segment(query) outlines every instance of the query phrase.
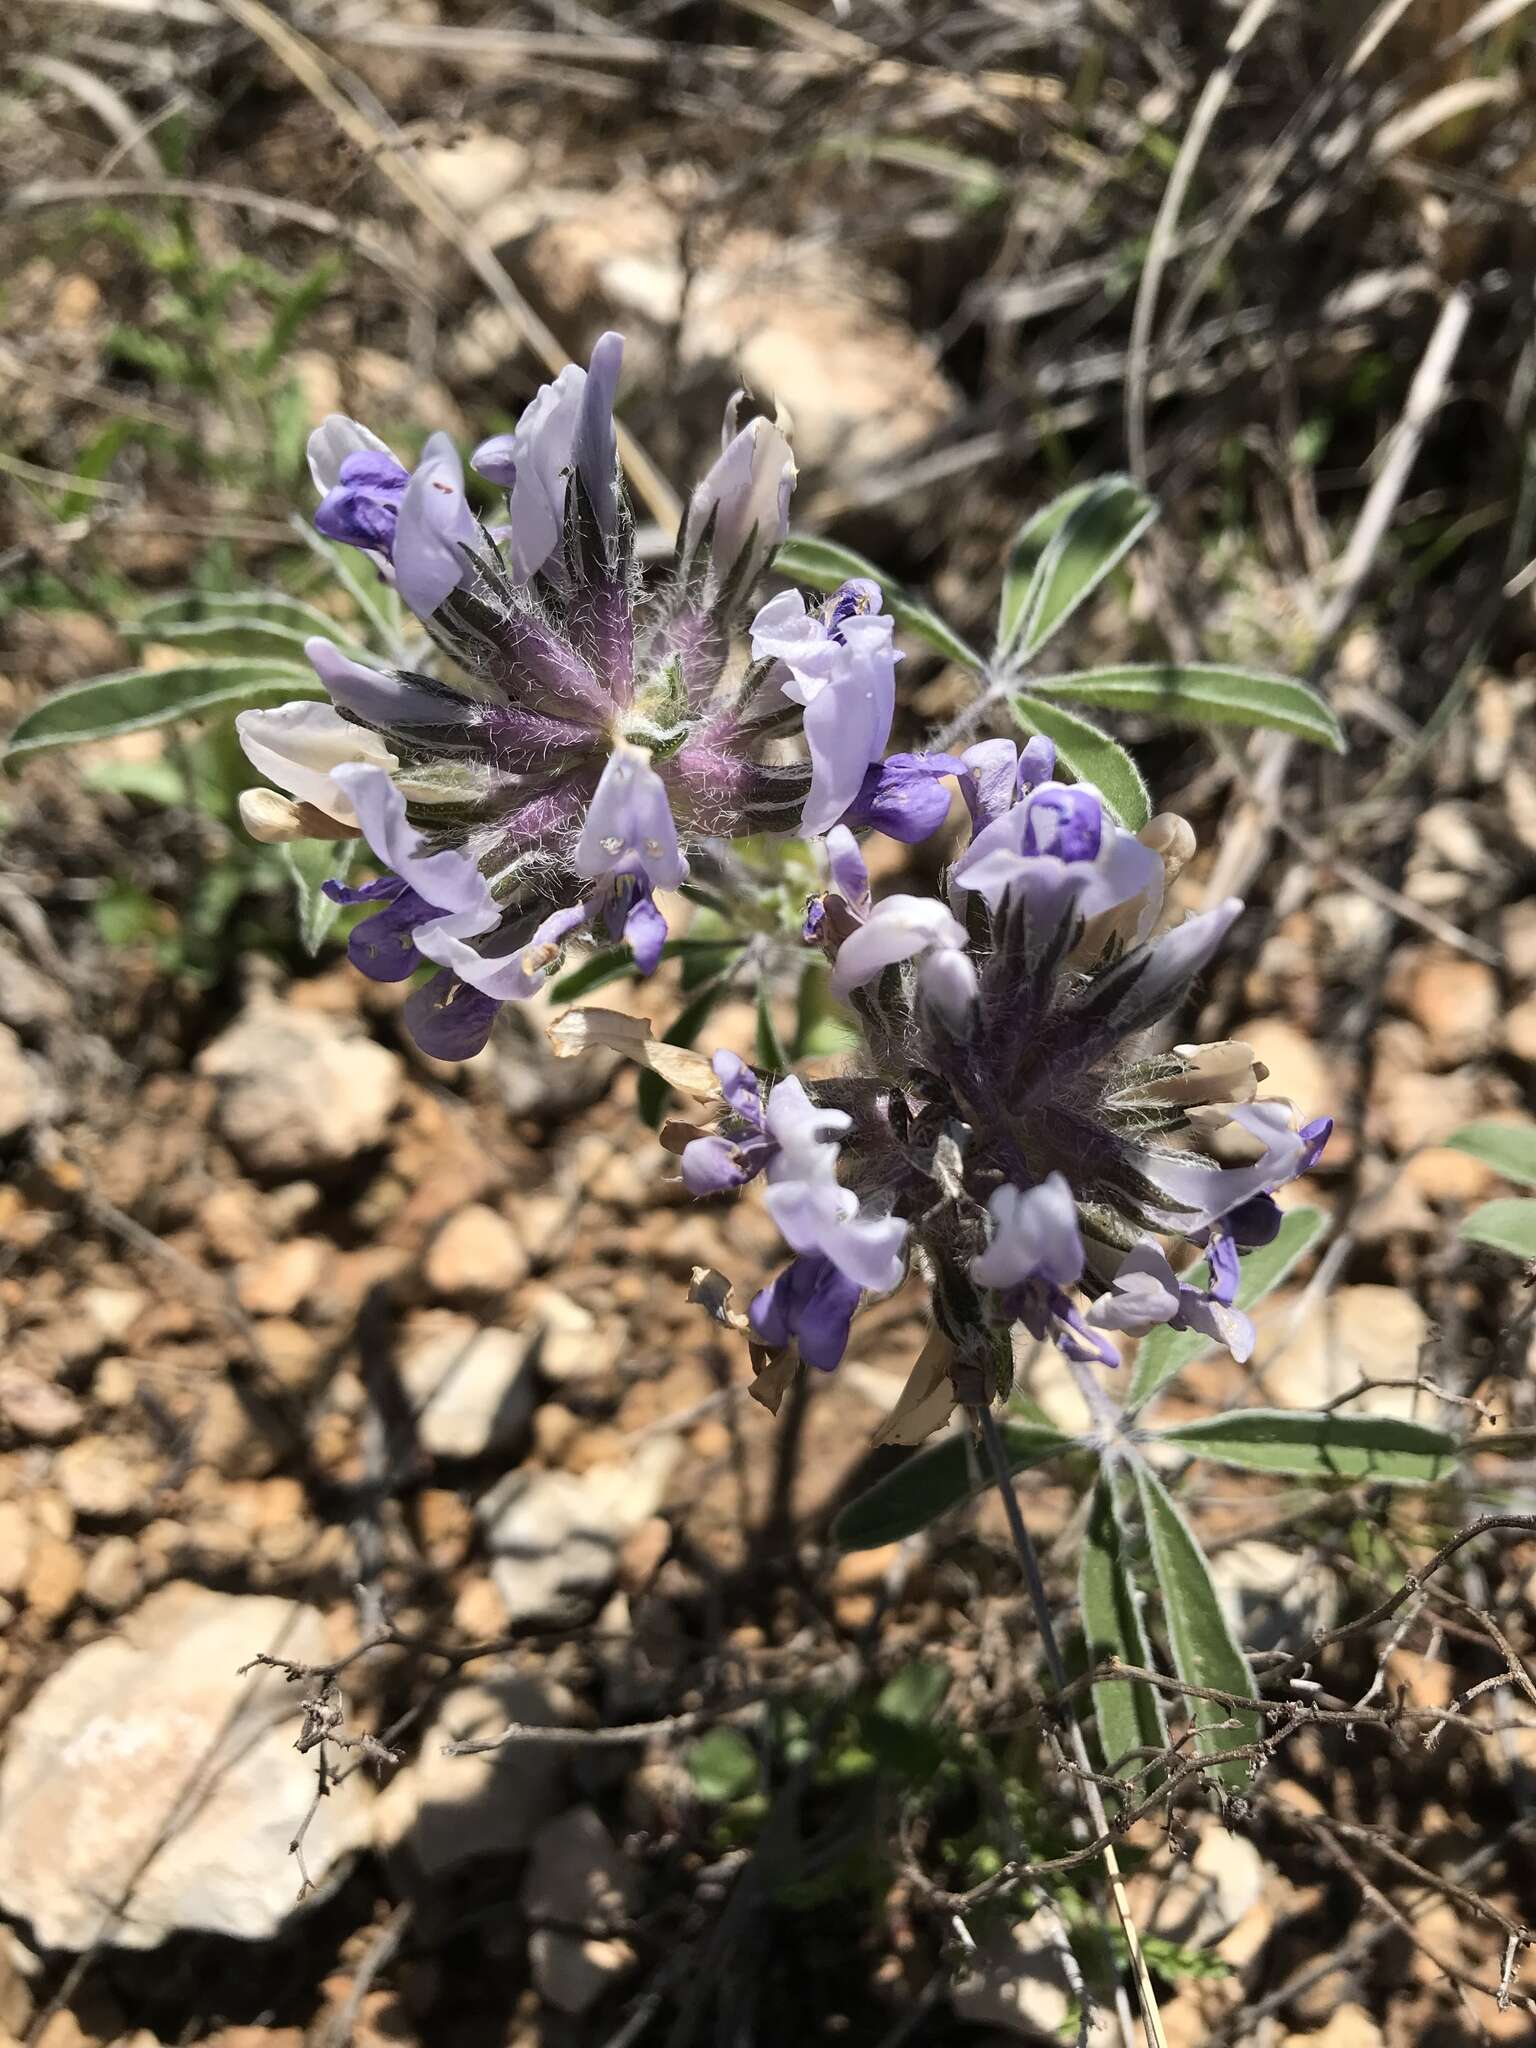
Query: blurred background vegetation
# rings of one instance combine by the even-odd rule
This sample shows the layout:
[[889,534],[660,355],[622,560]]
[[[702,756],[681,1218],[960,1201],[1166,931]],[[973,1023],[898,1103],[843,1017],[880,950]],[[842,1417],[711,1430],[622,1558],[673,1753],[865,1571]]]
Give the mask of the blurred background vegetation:
[[[0,726],[66,685],[139,664],[170,670],[202,596],[273,590],[364,628],[330,564],[298,532],[307,431],[329,410],[352,412],[406,454],[445,427],[462,445],[511,424],[539,384],[615,325],[628,335],[623,415],[645,546],[657,556],[678,494],[712,455],[724,401],[739,382],[788,410],[801,468],[796,530],[837,538],[928,595],[962,634],[984,637],[1019,521],[1063,487],[1129,471],[1163,518],[1058,659],[1236,661],[1308,677],[1342,721],[1344,755],[1110,719],[1204,846],[1197,887],[1239,887],[1255,907],[1199,1033],[1250,1036],[1285,1091],[1341,1120],[1324,1175],[1336,1232],[1299,1313],[1336,1307],[1326,1345],[1291,1330],[1259,1354],[1282,1382],[1423,1372],[1507,1425],[1533,1421],[1518,1268],[1468,1251],[1454,1221],[1502,1185],[1496,1170],[1435,1143],[1473,1116],[1528,1123],[1536,1061],[1536,28],[1523,0],[10,0],[0,52]],[[535,1025],[466,1077],[412,1058],[388,993],[304,949],[283,858],[241,836],[235,814],[248,773],[214,688],[197,718],[45,758],[17,758],[0,789],[0,1313],[21,1366],[77,1405],[53,1434],[1,1398],[0,1498],[65,1501],[34,1516],[2,1668],[8,1714],[173,1568],[229,1592],[280,1590],[358,1628],[358,1583],[461,1646],[518,1627],[498,1603],[482,1529],[486,1462],[398,1457],[391,1404],[367,1362],[367,1288],[405,1314],[446,1300],[522,1328],[528,1271],[624,1339],[611,1363],[575,1393],[550,1368],[532,1468],[568,1474],[671,1413],[692,1416],[683,1470],[624,1552],[639,1643],[522,1647],[544,1678],[618,1720],[693,1713],[703,1701],[781,1687],[750,1741],[734,1723],[709,1733],[686,1769],[604,1751],[570,1779],[642,1842],[650,1890],[625,1910],[629,1960],[578,2009],[561,2004],[498,1917],[505,1872],[416,1890],[385,1860],[276,1942],[178,1950],[158,1973],[113,1957],[82,1978],[55,1955],[0,2020],[39,2041],[977,2042],[1063,2027],[1070,2039],[1082,1983],[1058,1971],[1067,1938],[1091,1980],[1119,1961],[1097,1905],[1068,1882],[1026,1967],[934,1899],[1069,1841],[1016,1649],[1023,1626],[996,1526],[882,1589],[828,1560],[822,1544],[869,1415],[772,1424],[726,1398],[734,1368],[678,1305],[697,1219],[645,1212],[649,1150],[622,1095],[593,1094],[544,1062]],[[1533,1906],[1531,1714],[1479,1750],[1367,1758],[1319,1739],[1287,1760],[1291,1818],[1262,1801],[1222,1903],[1147,1907],[1172,2040],[1332,2047],[1530,2038],[1489,1991]],[[1293,1636],[1344,1608],[1364,1611],[1492,1488],[1518,1506],[1529,1464],[1418,1504],[1376,1488],[1182,1495],[1219,1554],[1270,1546],[1235,1593],[1253,1616],[1285,1603]],[[407,1105],[351,1159],[260,1156],[214,1104],[229,1062],[195,1064],[260,997],[389,1046]],[[1441,1706],[1489,1672],[1458,1602],[1497,1610],[1518,1658],[1536,1641],[1527,1577],[1536,1551],[1470,1567],[1380,1653]],[[1333,1812],[1416,1860],[1369,1871],[1406,1920],[1435,1912],[1458,1991],[1295,1815]],[[487,1203],[516,1227],[523,1260],[501,1302],[431,1266],[448,1224]],[[909,742],[952,714],[968,685],[912,645],[902,671]],[[401,1654],[355,1700],[382,1728],[444,1682],[442,1663]],[[55,1442],[116,1445],[145,1510],[64,1483]],[[114,1339],[71,1349],[85,1288],[147,1293]],[[312,1298],[251,1277],[319,1245],[337,1272]],[[266,1450],[210,1442],[214,1380],[240,1389],[240,1424]],[[223,653],[260,671],[292,647],[264,636],[258,608]],[[903,1374],[915,1354],[912,1303],[896,1303],[877,1363]],[[296,1553],[240,1535],[239,1510],[298,1531]],[[1389,1664],[1361,1650],[1331,1682],[1364,1694]],[[1325,1592],[1296,1591],[1284,1561],[1305,1551]],[[1038,1511],[1064,1529],[1073,1495],[1041,1486]],[[1465,1886],[1450,1923],[1425,1866]],[[1051,1988],[1028,2007],[1006,1988],[1033,1971]]]

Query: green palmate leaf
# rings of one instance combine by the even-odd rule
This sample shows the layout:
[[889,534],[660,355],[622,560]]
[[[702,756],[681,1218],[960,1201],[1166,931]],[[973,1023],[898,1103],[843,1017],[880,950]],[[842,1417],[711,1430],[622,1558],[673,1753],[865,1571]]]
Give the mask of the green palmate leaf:
[[905,1666],[884,1684],[876,1698],[875,1711],[891,1721],[908,1726],[926,1726],[942,1705],[951,1683],[951,1673],[945,1665],[930,1659],[917,1659]]
[[1486,1121],[1463,1126],[1442,1142],[1446,1147],[1460,1151],[1484,1163],[1505,1179],[1530,1186],[1536,1186],[1536,1125],[1517,1125]]
[[1044,508],[1021,528],[1010,552],[1000,604],[997,661],[1022,665],[1044,645],[1120,562],[1157,517],[1157,507],[1145,491],[1128,476],[1112,476],[1073,488]]
[[[1323,1213],[1315,1208],[1303,1206],[1286,1211],[1275,1240],[1242,1256],[1236,1306],[1248,1311],[1278,1286],[1310,1248],[1327,1221]],[[1143,1406],[1185,1366],[1214,1349],[1211,1339],[1195,1331],[1177,1332],[1164,1326],[1153,1329],[1139,1344],[1127,1394],[1127,1409],[1133,1411]],[[1203,1261],[1188,1275],[1190,1284],[1200,1286],[1208,1282],[1208,1269]]]
[[1217,665],[1136,664],[1039,678],[1033,688],[1053,699],[1064,697],[1107,708],[1139,712],[1180,725],[1216,725],[1274,729],[1300,737],[1340,753],[1346,748],[1336,716],[1317,693],[1299,680]]
[[226,658],[187,663],[163,670],[131,670],[92,679],[58,691],[23,717],[5,743],[3,759],[8,764],[23,756],[172,723],[183,718],[300,698],[322,698],[323,689],[309,665],[279,661]]
[[1253,1409],[1229,1412],[1207,1420],[1182,1424],[1157,1432],[1155,1440],[1189,1453],[1239,1467],[1317,1478],[1372,1479],[1401,1484],[1428,1484],[1448,1477],[1461,1453],[1457,1439],[1442,1431],[1410,1421],[1336,1411],[1310,1412]]
[[1523,1259],[1536,1259],[1536,1201],[1508,1198],[1490,1202],[1477,1209],[1462,1223],[1459,1234],[1463,1240],[1512,1254]]
[[687,1768],[698,1796],[707,1803],[725,1805],[744,1797],[756,1788],[760,1773],[759,1759],[751,1743],[735,1729],[722,1726],[711,1730],[692,1746],[687,1755]]
[[[1147,1669],[1150,1655],[1126,1558],[1111,1474],[1103,1472],[1096,1485],[1080,1563],[1079,1594],[1089,1665],[1094,1668],[1110,1659]],[[1108,1769],[1128,1778],[1143,1769],[1145,1760],[1128,1756],[1133,1749],[1166,1750],[1168,1737],[1160,1696],[1154,1687],[1130,1681],[1107,1681],[1094,1686],[1093,1695],[1101,1748]]]
[[932,610],[904,592],[885,572],[851,549],[818,538],[799,536],[788,539],[779,549],[772,564],[776,572],[790,580],[823,591],[834,591],[851,578],[868,578],[881,586],[884,606],[899,627],[922,639],[950,660],[980,675],[985,669],[983,659]]
[[[914,1534],[991,1483],[965,1438],[953,1435],[919,1450],[842,1509],[832,1525],[831,1540],[839,1550],[852,1551],[876,1547]],[[1071,1449],[1075,1440],[1052,1428],[1010,1421],[1000,1425],[1010,1471],[1026,1469]]]
[[1016,693],[1010,700],[1016,719],[1029,732],[1044,735],[1055,743],[1060,760],[1076,779],[1095,785],[1113,813],[1128,830],[1139,831],[1150,819],[1151,809],[1147,788],[1129,754],[1099,728],[1058,704],[1029,693]]
[[[1251,1670],[1221,1608],[1205,1556],[1184,1517],[1154,1473],[1140,1464],[1136,1476],[1149,1538],[1153,1569],[1160,1590],[1175,1672],[1182,1681],[1252,1698],[1256,1690]],[[1257,1712],[1230,1709],[1214,1701],[1193,1700],[1189,1703],[1200,1752],[1210,1755],[1257,1742],[1262,1732],[1262,1718]],[[1246,1784],[1249,1772],[1244,1761],[1233,1761],[1218,1767],[1216,1774],[1231,1790]]]
[[295,891],[301,941],[308,956],[317,956],[343,910],[323,890],[327,880],[345,881],[351,870],[361,840],[342,841],[302,840],[282,845],[279,850]]
[[796,1023],[791,1055],[793,1060],[847,1053],[860,1042],[846,1011],[831,994],[829,969],[822,961],[812,961],[804,968],[798,990]]

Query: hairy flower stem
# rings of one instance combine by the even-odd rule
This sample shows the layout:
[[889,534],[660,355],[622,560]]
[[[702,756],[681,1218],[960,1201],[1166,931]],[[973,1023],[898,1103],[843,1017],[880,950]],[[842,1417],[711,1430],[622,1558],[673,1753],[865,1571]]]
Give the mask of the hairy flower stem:
[[[1104,1841],[1103,1858],[1115,1911],[1127,1944],[1149,2048],[1168,2048],[1156,1998],[1133,1919],[1112,1841],[1110,1824],[1074,1703],[1067,1700],[1062,1710],[1073,1760],[1078,1769],[1091,1824]],[[996,1418],[990,1404],[979,1404],[973,1410],[1003,1504],[1035,1614],[1053,1685],[1059,1694],[1066,1694],[1068,1680],[1035,1547],[1024,1520]]]

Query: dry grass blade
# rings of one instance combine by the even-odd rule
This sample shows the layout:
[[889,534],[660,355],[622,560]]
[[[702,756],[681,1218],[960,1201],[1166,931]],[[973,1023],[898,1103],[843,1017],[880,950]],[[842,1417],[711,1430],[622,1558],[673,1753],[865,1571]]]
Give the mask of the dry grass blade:
[[[286,25],[259,0],[219,0],[228,15],[264,43],[354,143],[446,242],[458,250],[505,312],[511,317],[552,377],[571,361],[570,353],[518,289],[486,240],[448,205],[394,141],[338,87],[315,45]],[[632,484],[655,520],[672,533],[682,517],[680,501],[636,438],[620,425],[617,430],[620,453]]]

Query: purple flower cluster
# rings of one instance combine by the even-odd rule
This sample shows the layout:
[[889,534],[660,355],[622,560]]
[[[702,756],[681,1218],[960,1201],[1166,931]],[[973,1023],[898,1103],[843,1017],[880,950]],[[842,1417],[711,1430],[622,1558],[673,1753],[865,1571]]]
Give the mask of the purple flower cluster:
[[[1149,1032],[1178,1009],[1242,909],[1235,900],[1176,924],[1167,913],[1168,882],[1194,848],[1187,825],[1163,816],[1136,835],[1121,827],[1092,787],[1057,780],[1051,744],[987,740],[958,756],[922,757],[956,779],[972,822],[971,840],[949,868],[945,895],[873,895],[845,810],[826,838],[831,885],[810,907],[805,935],[828,955],[833,990],[852,1003],[865,1035],[864,1071],[821,1086],[822,1107],[797,1080],[778,1080],[764,1106],[750,1069],[722,1054],[715,1061],[726,1109],[717,1132],[694,1139],[683,1156],[684,1181],[696,1194],[723,1192],[763,1173],[769,1208],[796,1258],[751,1307],[753,1334],[776,1349],[795,1339],[805,1360],[824,1367],[840,1359],[860,1294],[887,1291],[911,1265],[930,1280],[935,1313],[963,1359],[982,1367],[1011,1325],[1056,1342],[1077,1365],[1119,1363],[1112,1334],[1166,1326],[1200,1331],[1246,1359],[1254,1332],[1236,1304],[1241,1252],[1272,1240],[1281,1218],[1274,1191],[1315,1164],[1332,1127],[1325,1118],[1302,1126],[1291,1104],[1258,1096],[1264,1071],[1238,1042],[1155,1050]],[[1176,1271],[1163,1241],[1172,1237],[1207,1250],[1207,1278],[1198,1286]]]
[[[351,935],[351,959],[373,978],[405,979],[427,964],[437,969],[407,1000],[407,1023],[426,1051],[461,1058],[483,1046],[500,1004],[534,995],[579,932],[626,940],[642,973],[656,968],[668,931],[658,894],[679,890],[712,844],[749,834],[823,831],[844,815],[896,817],[904,799],[883,786],[881,760],[893,718],[896,651],[876,586],[852,582],[814,611],[788,592],[750,616],[750,594],[786,533],[795,469],[786,437],[762,417],[737,430],[732,407],[720,456],[691,497],[674,561],[657,590],[642,590],[612,423],[623,343],[612,333],[599,340],[587,370],[571,365],[534,397],[514,429],[475,448],[472,468],[504,497],[504,518],[483,523],[470,506],[461,459],[447,435],[433,434],[411,470],[367,427],[334,415],[310,438],[319,532],[364,553],[424,629],[421,666],[390,670],[362,661],[322,636],[306,648],[330,701],[243,712],[236,723],[248,756],[291,802],[262,791],[244,813],[261,838],[361,836],[386,875],[355,890],[331,885],[336,901],[377,906]],[[730,669],[733,632],[748,627],[753,659],[744,674]],[[925,831],[948,800],[929,772]],[[783,739],[799,731],[806,758],[784,759]]]

